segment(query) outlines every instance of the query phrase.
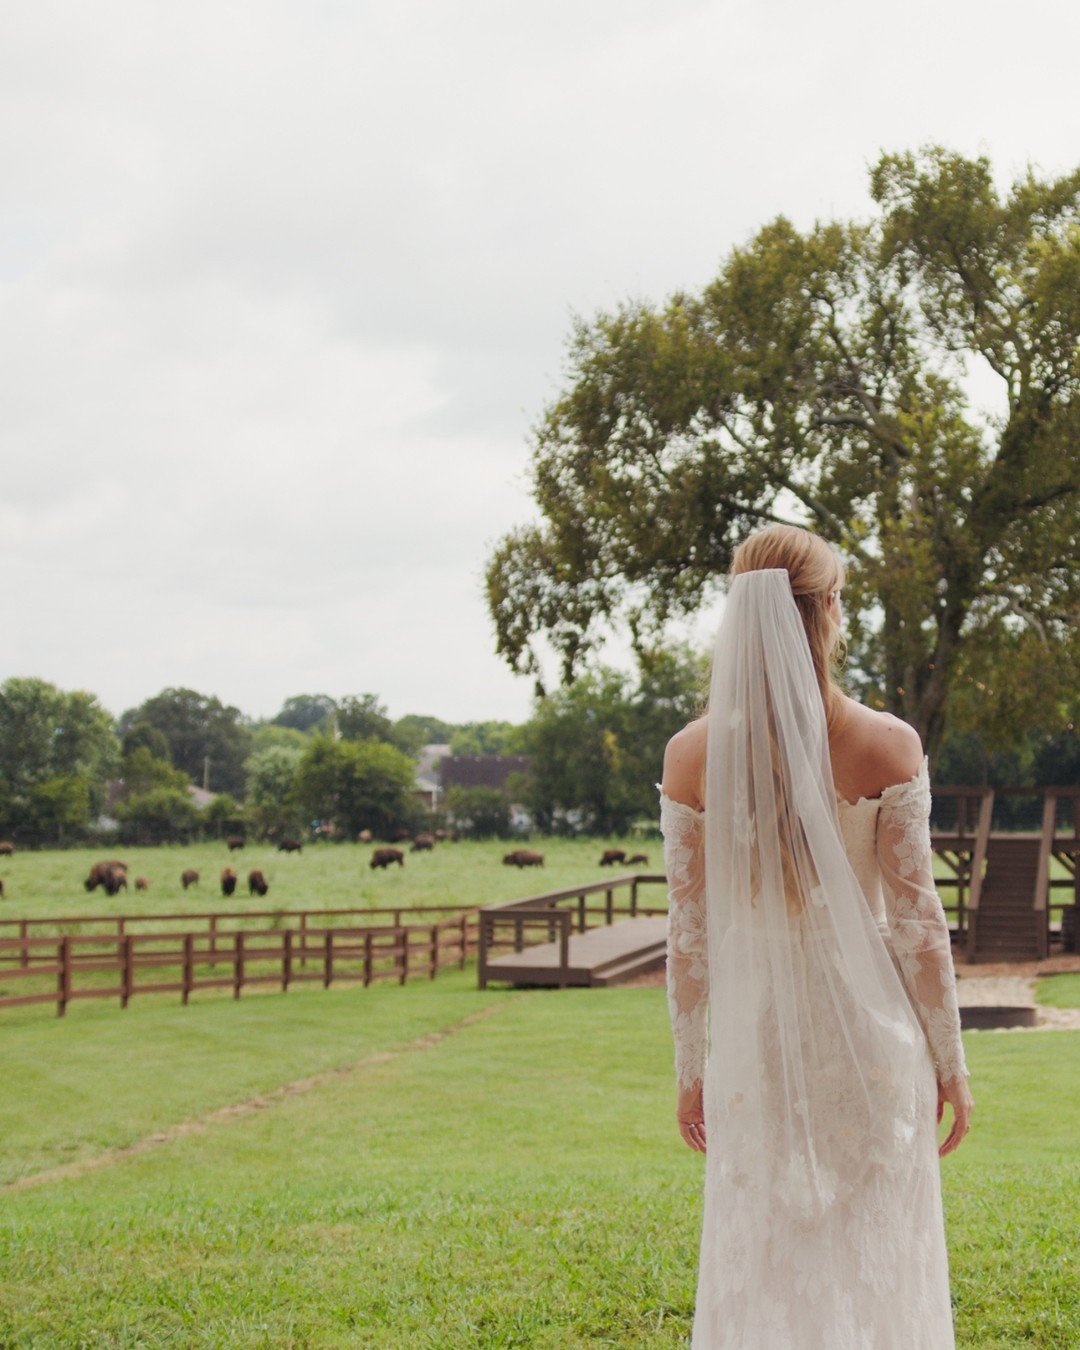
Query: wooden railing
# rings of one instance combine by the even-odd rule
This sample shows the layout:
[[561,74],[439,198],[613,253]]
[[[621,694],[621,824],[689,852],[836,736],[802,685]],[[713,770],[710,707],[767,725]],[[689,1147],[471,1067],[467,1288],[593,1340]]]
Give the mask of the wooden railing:
[[[438,970],[453,963],[462,969],[477,940],[477,906],[438,906],[458,911],[433,923],[343,924],[318,927],[307,921],[311,915],[372,914],[368,911],[309,911],[275,914],[275,918],[305,919],[304,924],[224,930],[217,924],[199,929],[130,932],[133,915],[107,919],[115,931],[0,937],[0,1009],[51,1002],[62,1017],[72,1000],[115,997],[123,1008],[136,994],[179,993],[185,1005],[194,991],[227,987],[237,999],[245,987],[258,984],[276,984],[283,992],[298,982],[311,981],[326,987],[346,979],[367,984],[393,978],[403,985],[411,974],[435,977]],[[19,924],[75,921],[19,920]],[[221,915],[183,916],[212,919]]]
[[[561,988],[566,984],[569,965],[569,942],[572,931],[583,933],[590,927],[613,923],[616,918],[664,914],[668,906],[644,907],[639,903],[639,887],[643,885],[667,885],[666,875],[635,873],[483,907],[479,912],[478,987],[485,988],[489,978],[497,977],[489,962],[492,954],[506,948],[520,953],[528,944],[559,941],[558,982]],[[626,903],[617,906],[614,894],[619,890],[629,891]],[[600,893],[604,895],[603,905],[588,905],[587,898]],[[558,908],[571,901],[574,908]],[[589,923],[592,916],[599,916],[596,924]]]

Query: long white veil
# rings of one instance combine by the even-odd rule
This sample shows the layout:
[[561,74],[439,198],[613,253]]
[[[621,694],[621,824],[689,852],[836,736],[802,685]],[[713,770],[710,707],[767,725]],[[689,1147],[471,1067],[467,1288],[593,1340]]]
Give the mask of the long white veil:
[[904,1164],[925,1107],[927,1050],[924,1035],[845,851],[832,775],[824,707],[801,617],[785,569],[759,569],[734,577],[716,639],[709,700],[705,798],[706,895],[709,939],[709,1056],[705,1082],[709,1161],[741,1194],[764,1193],[793,1218],[811,1218],[861,1184],[870,1168]]

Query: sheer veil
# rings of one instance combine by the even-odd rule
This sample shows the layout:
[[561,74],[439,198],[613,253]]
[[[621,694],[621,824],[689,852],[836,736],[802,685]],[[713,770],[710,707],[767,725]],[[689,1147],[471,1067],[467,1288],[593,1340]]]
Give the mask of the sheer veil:
[[704,1084],[710,1164],[746,1198],[762,1192],[794,1218],[812,1218],[865,1182],[870,1167],[904,1166],[921,1125],[930,1068],[925,1039],[900,977],[845,852],[831,769],[825,711],[805,632],[785,569],[758,569],[733,578],[715,643],[708,712],[705,794],[705,865],[709,955],[709,1058]]

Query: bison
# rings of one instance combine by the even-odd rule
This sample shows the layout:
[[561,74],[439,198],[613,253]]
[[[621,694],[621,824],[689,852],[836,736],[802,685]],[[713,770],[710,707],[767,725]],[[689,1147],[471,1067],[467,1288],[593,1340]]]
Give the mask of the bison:
[[231,836],[226,839],[227,847],[230,852],[240,850],[244,848],[246,844],[246,839],[241,836]]
[[260,896],[265,896],[269,890],[269,885],[262,871],[258,869],[253,869],[249,874],[248,879],[249,895],[256,894]]
[[519,849],[503,856],[503,865],[512,865],[521,868],[528,866],[544,866],[544,854],[529,850]]
[[149,887],[149,882],[147,878],[139,876],[135,880],[135,890],[142,892],[148,891]]
[[87,892],[92,892],[100,885],[109,896],[114,896],[122,889],[127,889],[126,864],[116,860],[109,860],[93,864],[83,884]]
[[380,868],[387,869],[393,862],[403,867],[404,863],[404,855],[401,849],[386,847],[376,849],[371,858],[370,865],[371,869]]
[[637,864],[648,865],[648,855],[643,853],[638,853],[631,856],[627,859],[627,865],[633,865]]
[[622,864],[626,862],[626,854],[624,850],[616,849],[609,849],[604,851],[599,863],[600,866],[609,866],[618,863]]
[[220,881],[221,889],[223,896],[228,897],[232,896],[236,890],[237,882],[237,874],[231,867],[227,867],[222,870]]
[[303,842],[295,839],[284,839],[278,845],[278,851],[287,853],[298,852],[302,852],[303,846]]
[[192,869],[186,869],[181,876],[181,882],[182,886],[185,891],[191,886],[199,884],[199,871]]
[[0,856],[5,856],[10,857],[14,855],[15,851],[15,845],[11,840],[0,841]]
[[0,899],[4,899],[4,887],[2,879],[0,879]]
[[410,851],[414,852],[419,851],[430,851],[434,849],[435,840],[433,835],[429,833],[422,833],[415,836],[411,846]]

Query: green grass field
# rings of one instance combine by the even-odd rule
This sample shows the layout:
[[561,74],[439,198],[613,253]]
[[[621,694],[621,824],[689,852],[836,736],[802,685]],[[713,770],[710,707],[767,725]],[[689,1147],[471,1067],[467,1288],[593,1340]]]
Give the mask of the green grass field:
[[[504,854],[522,845],[497,841],[442,843],[431,853],[405,853],[405,866],[373,871],[369,864],[374,845],[322,844],[306,847],[301,855],[283,855],[267,844],[252,844],[231,856],[223,842],[151,848],[22,851],[0,861],[5,897],[0,903],[0,918],[126,914],[181,913],[223,910],[239,913],[251,910],[487,903],[565,887],[613,874],[597,864],[605,847],[623,847],[631,854],[643,851],[650,859],[648,870],[663,873],[662,841],[542,839],[527,844],[546,856],[543,868],[521,870],[501,864]],[[110,899],[100,889],[88,895],[82,883],[94,861],[117,856],[128,863],[131,881],[143,875],[151,882],[149,892],[137,892],[133,886]],[[266,900],[247,895],[246,876],[255,866],[263,870],[271,886]],[[218,885],[222,868],[231,865],[241,878],[237,895],[226,901]],[[200,884],[185,892],[180,885],[181,872],[190,867],[200,872]],[[653,903],[664,906],[664,893],[659,887]]]
[[[4,1089],[0,1102],[4,1190],[0,1228],[0,1346],[73,1346],[681,1346],[690,1331],[703,1159],[683,1146],[674,1128],[672,1051],[662,988],[479,992],[468,970],[444,972],[433,982],[270,994],[239,1001],[209,997],[186,1008],[149,998],[123,1011],[95,1004],[78,1006],[64,1020],[11,1014],[0,1026]],[[942,1166],[959,1346],[1065,1347],[1080,1343],[1075,1274],[1075,1199],[1080,1179],[1075,1143],[1080,1126],[1080,1032],[965,1033],[976,1110],[970,1135]],[[1071,977],[1051,977],[1039,987],[1046,1001],[1079,1001]],[[302,1090],[273,1093],[302,1079]]]

